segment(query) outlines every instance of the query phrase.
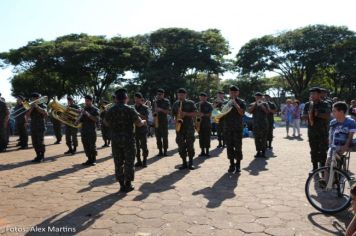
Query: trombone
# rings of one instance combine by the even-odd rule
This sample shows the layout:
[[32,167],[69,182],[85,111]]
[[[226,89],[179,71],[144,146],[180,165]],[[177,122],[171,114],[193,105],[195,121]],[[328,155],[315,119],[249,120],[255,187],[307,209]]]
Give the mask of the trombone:
[[31,102],[24,101],[23,104],[23,106],[13,111],[10,115],[13,119],[17,118],[19,116],[27,112],[34,104],[38,104],[47,103],[48,99],[48,97],[47,96],[43,96]]

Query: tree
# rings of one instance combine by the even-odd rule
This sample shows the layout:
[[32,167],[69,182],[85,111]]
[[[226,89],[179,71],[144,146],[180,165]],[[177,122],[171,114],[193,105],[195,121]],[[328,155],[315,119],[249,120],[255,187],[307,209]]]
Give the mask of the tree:
[[340,44],[354,37],[354,33],[345,27],[341,27],[320,25],[314,25],[282,33],[276,36],[268,35],[250,41],[242,47],[236,57],[236,64],[240,73],[245,74],[254,74],[264,72],[272,71],[276,73],[286,80],[296,97],[299,98],[303,92],[307,89],[310,83],[314,78],[318,70],[319,66],[323,67],[328,65],[330,58],[329,54],[333,46]]

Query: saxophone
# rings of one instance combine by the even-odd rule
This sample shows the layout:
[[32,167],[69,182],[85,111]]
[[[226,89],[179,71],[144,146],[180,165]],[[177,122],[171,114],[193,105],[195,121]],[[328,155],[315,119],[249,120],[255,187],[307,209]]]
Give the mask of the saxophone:
[[198,112],[198,113],[196,117],[195,128],[198,133],[200,132],[201,120],[201,104],[199,101]]
[[183,102],[181,101],[180,100],[180,105],[177,116],[176,117],[176,132],[180,132],[182,124],[183,124],[182,109]]
[[158,128],[159,126],[159,120],[157,110],[157,99],[154,100],[155,113],[153,114],[154,120],[154,128]]
[[311,101],[310,100],[308,113],[309,121],[310,125],[312,126],[314,125],[314,121],[315,117],[313,116],[315,115],[314,112],[315,114],[314,109],[314,103],[315,102]]

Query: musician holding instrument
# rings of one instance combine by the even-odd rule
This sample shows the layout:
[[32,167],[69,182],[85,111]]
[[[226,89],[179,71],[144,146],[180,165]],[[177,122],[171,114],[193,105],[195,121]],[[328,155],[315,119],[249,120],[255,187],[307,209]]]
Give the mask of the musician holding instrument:
[[[1,99],[0,99],[0,153],[3,152],[5,152],[7,147],[8,142],[7,135],[7,130],[9,119],[9,115],[10,115],[8,107],[6,103]],[[1,98],[1,94],[0,93],[0,98]]]
[[210,156],[209,151],[211,139],[211,117],[213,109],[213,108],[212,104],[207,101],[208,98],[206,93],[202,92],[199,97],[200,103],[199,101],[196,105],[197,109],[196,124],[196,129],[199,135],[199,143],[201,150],[201,152],[199,156]]
[[[217,148],[222,148],[226,146],[224,141],[223,130],[224,125],[223,124],[223,119],[221,119],[219,123],[218,125],[217,123],[217,130],[218,144]],[[222,108],[227,104],[227,101],[225,99],[225,95],[224,91],[219,91],[217,95],[217,97],[214,103],[216,104],[215,107],[217,110],[221,112]]]
[[[230,165],[228,169],[228,173],[239,173],[241,166],[241,160],[243,159],[242,148],[242,141],[243,135],[242,137],[243,125],[243,117],[246,109],[246,105],[245,101],[239,98],[239,89],[235,86],[231,86],[229,90],[230,100],[225,106],[232,108],[224,115],[223,120],[224,120],[223,127],[224,140],[226,144],[227,148],[227,155],[230,162]],[[223,111],[225,110],[223,107]]]
[[[26,113],[26,115],[27,119],[31,118],[31,122],[30,124],[32,144],[34,148],[36,153],[36,157],[32,160],[32,162],[39,163],[44,161],[45,147],[44,140],[44,136],[46,128],[46,119],[48,115],[47,111],[47,108],[45,104],[45,101],[41,101],[37,102],[33,102],[31,103],[31,107]],[[32,97],[32,100],[36,101],[40,100],[41,96],[39,93],[33,93],[31,97]]]
[[85,106],[81,113],[80,117],[79,117],[77,122],[81,122],[82,123],[81,132],[81,137],[85,153],[88,159],[86,162],[82,163],[82,165],[89,166],[95,166],[96,164],[96,155],[97,157],[96,142],[97,137],[96,130],[96,122],[98,121],[99,113],[99,109],[94,106],[93,103],[93,98],[91,95],[87,95],[83,98],[85,98]]
[[[27,149],[28,147],[28,138],[27,125],[27,121],[25,115],[25,113],[21,113],[23,114],[17,116],[15,119],[15,123],[17,132],[19,136],[19,143],[15,146],[19,146],[19,149]],[[14,110],[17,111],[15,110],[23,109],[25,98],[22,96],[20,95],[16,97],[17,99],[17,104]]]
[[100,108],[100,124],[101,128],[102,136],[104,143],[103,148],[105,147],[109,147],[110,145],[111,139],[110,134],[110,130],[109,128],[103,121],[105,117],[107,111],[107,107],[111,105],[108,101],[103,101]]
[[[143,168],[147,167],[147,159],[149,152],[147,146],[147,135],[148,129],[147,125],[143,125],[145,126],[137,126],[135,129],[136,154],[137,161],[135,165],[135,167],[143,167]],[[135,107],[134,105],[135,110],[139,113],[139,117],[143,120],[147,121],[148,117],[149,111],[147,106],[143,104],[143,97],[142,93],[138,92],[137,92],[134,99],[135,101]],[[141,160],[141,148],[142,150],[142,156],[143,160]]]
[[[181,170],[189,168],[190,170],[194,170],[193,162],[193,158],[195,154],[194,146],[195,138],[194,119],[196,115],[196,107],[193,101],[187,99],[187,92],[184,88],[180,88],[177,93],[178,100],[173,104],[172,111],[174,117],[176,121],[176,142],[178,145],[178,150],[179,154],[182,159],[182,166],[178,168]],[[189,163],[187,163],[187,155],[189,158]]]
[[153,103],[153,108],[154,124],[157,147],[159,150],[158,156],[167,156],[168,142],[168,115],[170,112],[171,107],[170,105],[170,101],[164,97],[165,95],[165,91],[161,88],[157,90],[156,98]]
[[[78,128],[73,127],[69,125],[65,125],[65,133],[66,145],[68,146],[68,150],[63,154],[70,154],[74,155],[76,152],[78,144],[78,137],[77,139]],[[79,112],[79,107],[77,104],[76,105],[72,96],[67,96],[67,107],[70,109],[78,110]]]
[[267,148],[272,149],[273,134],[274,126],[274,115],[277,111],[277,107],[275,103],[274,103],[271,98],[267,93],[266,95],[265,93],[264,98],[267,103],[269,108],[268,115],[268,124],[267,141],[267,145],[266,143]]
[[253,114],[253,131],[255,142],[256,150],[257,152],[255,156],[257,158],[266,158],[265,154],[267,141],[268,127],[269,126],[268,119],[269,107],[267,103],[263,100],[263,94],[259,92],[258,91],[255,95],[255,102],[250,105],[249,109],[249,113]]
[[308,120],[308,135],[310,148],[311,160],[313,167],[312,172],[318,168],[318,164],[324,167],[327,156],[328,142],[328,126],[330,115],[329,107],[327,102],[322,100],[321,95],[321,89],[318,87],[314,87],[309,90],[310,94],[310,101],[306,103],[304,108],[303,115],[303,119]]

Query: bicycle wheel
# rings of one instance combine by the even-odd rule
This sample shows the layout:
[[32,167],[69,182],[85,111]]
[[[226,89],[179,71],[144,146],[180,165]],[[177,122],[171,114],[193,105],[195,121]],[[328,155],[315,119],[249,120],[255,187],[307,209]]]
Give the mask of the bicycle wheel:
[[350,190],[351,186],[351,180],[349,176],[343,171],[337,168],[333,168],[334,172],[333,184],[331,189],[327,189],[326,186],[327,181],[323,181],[323,177],[324,177],[326,173],[330,173],[330,167],[323,167],[314,171],[308,178],[305,185],[305,190],[306,196],[309,202],[313,207],[319,211],[324,213],[331,214],[339,212],[349,207],[351,202]]

